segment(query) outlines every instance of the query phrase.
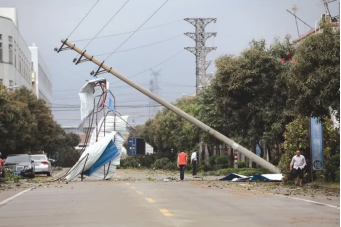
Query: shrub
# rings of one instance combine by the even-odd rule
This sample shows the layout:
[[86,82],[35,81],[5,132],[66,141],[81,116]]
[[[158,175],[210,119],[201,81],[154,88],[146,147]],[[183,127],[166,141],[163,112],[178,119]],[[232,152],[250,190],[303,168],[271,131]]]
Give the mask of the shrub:
[[197,166],[197,171],[200,172],[206,172],[211,170],[212,169],[211,166],[208,165],[204,163],[202,163]]
[[128,158],[121,160],[120,165],[120,167],[125,168],[135,168],[139,167],[140,164],[137,157],[133,156],[129,157],[126,157]]
[[157,169],[166,169],[166,165],[167,167],[170,162],[168,158],[160,158],[162,159],[157,159],[153,165],[154,168]]
[[224,155],[222,156],[214,155],[210,157],[209,161],[211,168],[211,169],[216,170],[218,170],[224,168],[228,168],[230,165],[228,157]]
[[5,178],[3,179],[4,183],[8,182],[12,182],[11,181],[15,183],[18,183],[20,181],[21,177],[20,175],[15,174],[11,171],[7,170],[6,172],[5,170]]
[[327,181],[336,182],[334,181],[339,182],[340,178],[339,176],[340,172],[340,154],[334,154],[336,155],[332,155],[328,158],[325,158],[325,168],[323,172],[324,179]]
[[216,155],[214,155],[210,157],[209,160],[209,164],[212,166],[216,165],[216,158],[219,156]]
[[291,173],[289,167],[290,167],[290,163],[292,159],[292,158],[295,154],[295,151],[288,151],[283,154],[282,155],[280,159],[278,167],[281,172],[283,175],[283,181],[286,182],[290,180]]
[[249,167],[249,163],[247,162],[238,162],[238,168],[248,168]]
[[177,162],[168,162],[166,166],[165,167],[166,170],[172,170],[170,171],[177,170],[178,170],[177,166]]

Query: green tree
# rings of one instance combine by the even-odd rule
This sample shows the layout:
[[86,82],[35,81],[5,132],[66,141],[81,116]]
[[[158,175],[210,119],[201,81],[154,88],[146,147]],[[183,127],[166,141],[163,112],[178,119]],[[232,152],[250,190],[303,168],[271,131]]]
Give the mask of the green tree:
[[24,146],[29,150],[33,152],[35,151],[44,150],[48,147],[51,141],[56,139],[51,136],[55,127],[55,123],[52,116],[50,108],[48,107],[43,99],[37,99],[35,95],[29,90],[25,87],[23,87],[16,91],[15,91],[13,95],[15,100],[16,100],[27,105],[27,110],[30,112],[31,116],[30,118],[27,118],[27,122],[32,125],[32,129],[30,139]]
[[228,120],[228,134],[233,138],[244,144],[252,147],[255,143],[259,143],[262,139],[266,139],[268,143],[278,143],[283,141],[282,133],[285,125],[289,120],[286,114],[286,97],[282,91],[286,89],[283,83],[283,76],[287,69],[280,61],[282,54],[288,51],[287,39],[281,44],[278,40],[270,49],[266,49],[265,40],[259,41],[252,41],[250,47],[244,51],[238,56],[222,56],[215,62],[218,68],[215,79],[212,84],[213,94],[216,100],[215,104]]
[[323,25],[323,32],[308,37],[298,45],[296,53],[294,57],[296,62],[291,68],[288,79],[288,82],[290,97],[298,111],[303,115],[316,117],[329,115],[328,107],[338,111],[337,114],[339,120],[340,100],[340,32],[338,28],[335,32],[330,25]]
[[58,152],[68,165],[77,161],[79,154],[74,147],[78,145],[80,139],[78,135],[74,134],[66,134],[64,130],[54,121],[49,107],[45,106],[45,101],[37,98],[31,91],[24,87],[14,92],[8,92],[5,86],[0,83],[0,151],[5,158],[8,154],[27,153],[40,153],[43,151],[49,156],[57,152]]
[[32,121],[32,115],[29,110],[27,103],[16,100],[13,93],[7,91],[6,87],[0,84],[0,150],[5,158],[8,154],[16,153],[20,153],[29,151],[29,148],[25,145],[31,143],[35,129],[35,125]]
[[[199,129],[195,126],[174,113],[167,109],[162,109],[164,110],[158,112],[155,118],[148,120],[142,128],[140,134],[145,140],[148,143],[152,146],[158,151],[168,151],[173,148],[175,152],[176,151],[182,149],[189,150],[193,149],[199,141],[200,133]],[[177,100],[175,105],[192,116],[196,116],[198,109],[195,98],[185,98]]]

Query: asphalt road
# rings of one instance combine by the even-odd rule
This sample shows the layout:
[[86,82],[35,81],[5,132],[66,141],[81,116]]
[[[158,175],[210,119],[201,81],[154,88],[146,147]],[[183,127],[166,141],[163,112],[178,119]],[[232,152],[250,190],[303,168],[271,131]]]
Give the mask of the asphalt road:
[[27,227],[48,226],[66,226],[75,227],[79,226],[94,227],[114,226],[123,227],[129,226],[146,227],[166,227],[177,226],[182,227],[193,226],[197,227],[232,226],[272,226],[297,226],[301,227],[308,226],[340,226],[340,209],[313,204],[302,201],[289,199],[267,194],[242,193],[211,188],[203,188],[193,185],[188,182],[151,182],[97,181],[95,182],[75,182],[67,184],[55,184],[31,190],[0,206],[0,226],[23,226]]

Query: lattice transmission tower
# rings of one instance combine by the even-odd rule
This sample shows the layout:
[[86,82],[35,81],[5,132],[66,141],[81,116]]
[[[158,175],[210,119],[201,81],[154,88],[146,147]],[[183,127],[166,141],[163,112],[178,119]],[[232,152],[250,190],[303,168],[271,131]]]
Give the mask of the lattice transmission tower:
[[194,33],[190,32],[184,33],[186,35],[191,38],[195,41],[195,47],[185,47],[185,49],[189,51],[195,55],[196,59],[196,94],[198,94],[206,84],[206,70],[211,62],[206,62],[206,58],[207,54],[213,50],[216,50],[217,47],[206,47],[205,44],[206,40],[213,36],[216,36],[217,32],[205,32],[205,28],[208,24],[212,22],[216,23],[217,18],[185,18],[184,20],[191,24],[196,28]]
[[[159,76],[161,76],[160,71],[161,73],[161,69],[157,71],[150,69],[151,73],[151,77],[149,85],[149,90],[154,93],[154,94],[159,96],[160,95]],[[151,99],[149,99],[149,118],[154,117],[155,117],[157,112],[160,108],[158,106],[159,104],[153,100]]]

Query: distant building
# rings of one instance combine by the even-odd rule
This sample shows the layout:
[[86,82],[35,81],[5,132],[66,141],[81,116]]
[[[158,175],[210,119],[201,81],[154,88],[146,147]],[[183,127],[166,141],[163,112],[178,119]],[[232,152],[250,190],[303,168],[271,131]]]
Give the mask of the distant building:
[[330,24],[333,28],[334,29],[340,29],[340,22],[338,21],[334,21],[334,20],[331,16],[326,14],[322,14],[320,19],[317,20],[315,24],[315,28],[313,28],[309,31],[308,32],[301,35],[296,39],[293,42],[296,44],[298,44],[305,40],[306,38],[317,34],[323,31],[322,30],[320,27],[320,24],[323,19],[325,22]]
[[39,98],[41,98],[45,100],[48,106],[52,104],[52,76],[47,67],[42,57],[39,52],[38,47],[33,43],[31,47],[29,47],[31,54],[32,63],[33,67],[32,78],[33,93]]
[[25,86],[29,89],[32,89],[31,76],[32,70],[31,57],[31,53],[27,45],[24,40],[19,31],[17,17],[15,8],[0,8],[0,83],[3,83],[9,89]]

